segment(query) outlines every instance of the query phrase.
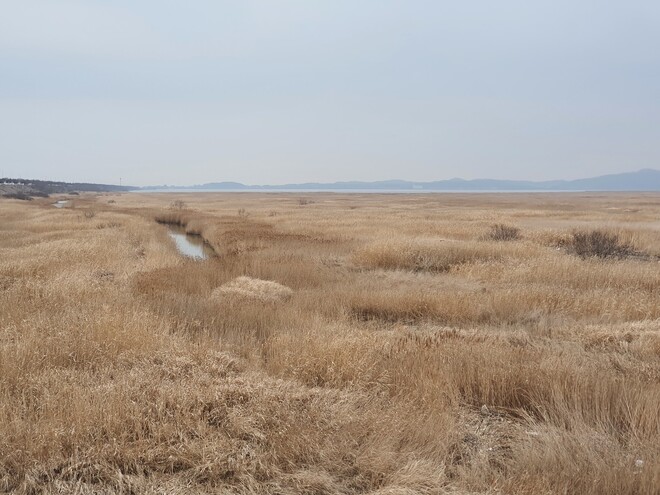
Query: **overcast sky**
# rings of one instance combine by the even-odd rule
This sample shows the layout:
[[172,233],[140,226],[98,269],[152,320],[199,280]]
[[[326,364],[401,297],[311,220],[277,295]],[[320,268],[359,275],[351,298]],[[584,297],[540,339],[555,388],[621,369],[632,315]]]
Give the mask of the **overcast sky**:
[[421,181],[460,177],[540,179],[574,178],[660,166],[660,2],[631,0],[626,2],[571,0],[534,1],[304,0],[190,0],[4,0],[0,12],[0,175],[80,181],[133,184],[190,184],[228,180],[254,184],[314,181],[404,179]]

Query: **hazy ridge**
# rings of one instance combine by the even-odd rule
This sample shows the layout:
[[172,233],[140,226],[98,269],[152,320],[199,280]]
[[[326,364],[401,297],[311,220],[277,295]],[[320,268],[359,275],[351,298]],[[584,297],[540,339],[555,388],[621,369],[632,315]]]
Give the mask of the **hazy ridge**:
[[82,183],[72,183],[38,180],[0,178],[0,196],[20,193],[32,196],[76,192],[106,192],[175,190],[259,191],[308,190],[332,191],[485,191],[660,191],[660,170],[644,169],[638,171],[571,180],[532,181],[491,179],[479,179],[469,180],[458,178],[426,182],[418,182],[402,180],[366,181],[341,181],[329,183],[316,182],[296,183],[277,185],[249,185],[237,182],[224,181],[185,186],[157,185],[140,187]]
[[416,191],[420,190],[437,191],[660,191],[660,170],[643,169],[635,172],[604,175],[590,178],[570,180],[532,181],[485,179],[468,180],[457,178],[427,182],[417,182],[401,180],[390,180],[369,182],[359,181],[345,181],[329,183],[312,182],[277,185],[248,185],[237,182],[214,182],[190,186],[147,186],[139,189],[143,190],[166,189],[243,190],[387,190]]

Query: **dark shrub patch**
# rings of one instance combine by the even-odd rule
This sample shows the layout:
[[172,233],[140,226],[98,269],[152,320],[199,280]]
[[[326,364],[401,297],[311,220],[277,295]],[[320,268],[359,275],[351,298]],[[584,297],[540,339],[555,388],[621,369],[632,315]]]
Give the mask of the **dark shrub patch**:
[[604,258],[623,258],[633,256],[638,256],[641,254],[636,252],[633,247],[621,241],[618,235],[598,230],[586,232],[574,232],[568,249],[582,258],[589,258],[593,257]]
[[491,227],[491,230],[488,236],[491,240],[502,241],[510,241],[520,239],[520,230],[516,227],[503,224],[496,224]]

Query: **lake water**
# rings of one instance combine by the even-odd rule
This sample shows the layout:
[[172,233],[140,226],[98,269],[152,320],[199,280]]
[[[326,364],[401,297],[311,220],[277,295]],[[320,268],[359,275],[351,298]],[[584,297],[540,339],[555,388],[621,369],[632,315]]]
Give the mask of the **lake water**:
[[66,200],[60,200],[54,203],[53,202],[53,206],[57,208],[64,208],[69,206],[70,205],[70,201]]
[[184,227],[176,225],[168,225],[168,234],[174,241],[177,248],[181,254],[187,257],[198,260],[205,260],[215,255],[214,251],[210,245],[204,241],[202,237],[198,235],[187,234]]

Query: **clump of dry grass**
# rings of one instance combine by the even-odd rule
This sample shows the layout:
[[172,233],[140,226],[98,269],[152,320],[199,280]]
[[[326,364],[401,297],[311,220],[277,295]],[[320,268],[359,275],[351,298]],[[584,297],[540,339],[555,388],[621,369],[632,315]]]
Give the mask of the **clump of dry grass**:
[[[178,225],[184,227],[194,218],[193,213],[188,210],[186,206],[176,206],[170,205],[169,210],[164,210],[156,214],[155,217],[156,222],[164,224],[169,224]],[[173,203],[184,203],[180,199]]]
[[215,289],[212,294],[212,298],[219,299],[233,297],[272,303],[285,301],[291,298],[293,292],[290,288],[276,282],[257,279],[245,276],[241,276]]
[[179,200],[175,200],[170,203],[170,208],[174,210],[182,210],[187,209],[187,205],[183,200],[177,199]]

